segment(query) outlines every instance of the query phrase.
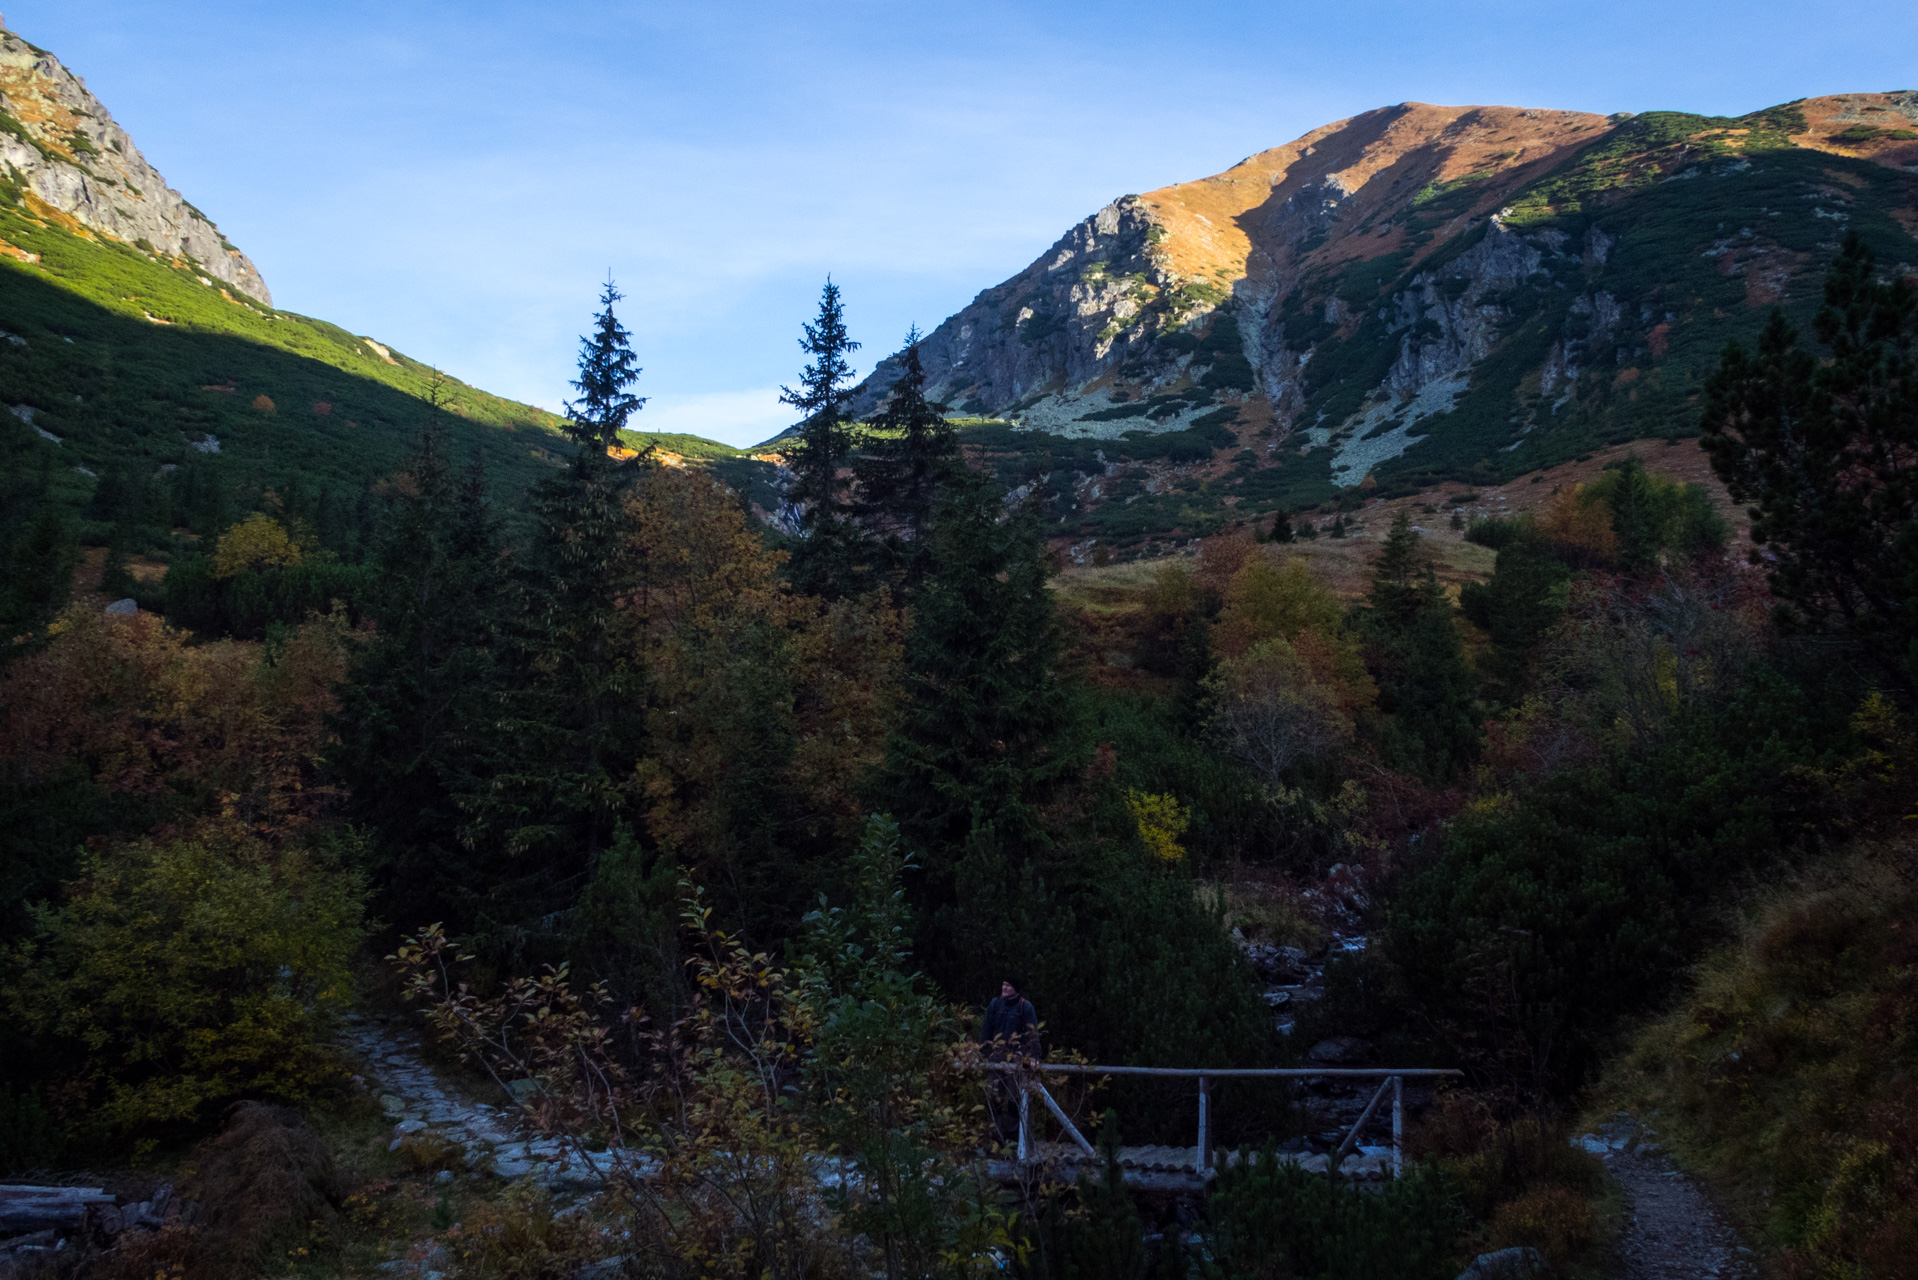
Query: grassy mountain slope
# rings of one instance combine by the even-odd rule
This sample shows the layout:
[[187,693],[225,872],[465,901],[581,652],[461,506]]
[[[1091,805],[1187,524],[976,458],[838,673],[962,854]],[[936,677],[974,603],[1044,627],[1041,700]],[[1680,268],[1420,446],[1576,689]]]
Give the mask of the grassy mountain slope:
[[[420,362],[320,320],[278,311],[204,281],[188,264],[168,265],[28,200],[0,208],[0,332],[0,407],[0,447],[13,481],[11,524],[29,518],[42,495],[68,511],[85,511],[102,478],[113,472],[172,491],[173,523],[197,526],[193,511],[206,503],[229,517],[254,507],[268,490],[300,496],[310,511],[324,505],[349,522],[369,491],[396,468],[417,436],[436,375]],[[560,418],[446,378],[438,394],[451,415],[455,456],[482,460],[506,506],[558,460]],[[711,464],[738,459],[739,451],[694,437],[633,433],[628,442]]]

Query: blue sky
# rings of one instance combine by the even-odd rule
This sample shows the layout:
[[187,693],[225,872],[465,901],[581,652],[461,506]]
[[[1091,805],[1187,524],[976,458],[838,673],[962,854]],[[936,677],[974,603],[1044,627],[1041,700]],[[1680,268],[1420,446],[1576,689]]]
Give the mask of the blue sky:
[[166,177],[255,259],[282,307],[329,319],[498,393],[558,409],[600,280],[617,277],[652,401],[636,424],[750,444],[788,423],[775,389],[798,373],[797,334],[828,271],[842,286],[865,367],[895,347],[910,322],[929,329],[984,288],[1019,270],[1077,220],[1119,195],[1207,175],[1328,121],[1394,102],[1505,103],[1607,112],[1663,108],[1734,114],[1813,93],[1918,87],[1918,4],[1863,0],[1833,11],[1801,3],[1323,3],[795,3],[489,2],[252,0],[11,0],[6,22],[80,73]]

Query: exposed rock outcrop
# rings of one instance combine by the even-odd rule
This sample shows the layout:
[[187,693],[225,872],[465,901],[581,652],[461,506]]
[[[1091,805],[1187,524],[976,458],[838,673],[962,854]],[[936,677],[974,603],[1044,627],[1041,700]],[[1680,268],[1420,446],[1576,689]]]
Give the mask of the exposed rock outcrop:
[[170,187],[82,82],[52,54],[0,29],[0,198],[22,202],[32,215],[85,234],[105,236],[132,245],[157,258],[194,268],[205,276],[270,307],[271,294],[254,264],[225,238],[214,223]]
[[[1214,177],[1119,199],[1078,225],[1020,274],[982,294],[927,336],[922,352],[932,390],[960,412],[1013,415],[1022,425],[1072,434],[1118,434],[1086,428],[1097,422],[1123,423],[1122,429],[1177,430],[1215,404],[1235,404],[1260,391],[1273,402],[1285,427],[1299,406],[1299,377],[1309,354],[1286,342],[1283,311],[1304,275],[1325,265],[1390,256],[1416,233],[1380,219],[1434,184],[1477,175],[1476,207],[1495,210],[1502,196],[1608,127],[1604,118],[1576,113],[1400,105],[1330,124],[1282,147],[1260,153]],[[1251,378],[1219,378],[1217,352],[1202,347],[1221,307],[1230,304],[1237,321],[1232,344],[1251,368]],[[1211,395],[1190,395],[1171,411],[1121,415],[1117,407],[1203,384],[1213,371]],[[875,411],[899,370],[889,359],[862,386],[855,413]],[[1334,297],[1321,308],[1334,324],[1353,320],[1351,305]],[[1494,152],[1514,131],[1526,135],[1526,146]]]

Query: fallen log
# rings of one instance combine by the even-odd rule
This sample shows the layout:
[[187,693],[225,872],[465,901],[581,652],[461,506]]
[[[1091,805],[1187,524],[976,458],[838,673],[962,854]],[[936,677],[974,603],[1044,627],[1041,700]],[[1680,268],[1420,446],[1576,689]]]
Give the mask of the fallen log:
[[111,1206],[115,1198],[100,1188],[23,1185],[0,1185],[0,1232],[12,1233],[29,1232],[50,1227],[78,1227],[83,1223],[89,1208]]

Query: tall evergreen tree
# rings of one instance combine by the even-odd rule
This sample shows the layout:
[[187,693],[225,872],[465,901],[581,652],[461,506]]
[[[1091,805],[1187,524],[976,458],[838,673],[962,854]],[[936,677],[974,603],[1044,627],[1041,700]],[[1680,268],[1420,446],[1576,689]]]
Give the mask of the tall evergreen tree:
[[796,586],[804,593],[833,596],[856,592],[859,533],[847,519],[847,504],[839,470],[849,459],[853,437],[846,415],[846,403],[851,393],[853,371],[848,357],[861,346],[849,338],[839,289],[829,278],[824,285],[816,319],[804,325],[800,345],[809,357],[798,388],[782,387],[780,400],[803,414],[789,457],[795,479],[787,497],[799,508],[800,543],[793,551],[790,572]]
[[1036,524],[1025,512],[1009,514],[989,478],[957,468],[936,503],[929,541],[931,568],[916,597],[905,656],[907,700],[877,789],[913,840],[928,850],[928,867],[933,873],[981,828],[1006,848],[1030,850],[1046,843],[1039,808],[1074,765],[1066,740],[1072,719],[1070,697],[1056,670],[1062,639],[1047,584],[1049,570]]
[[955,430],[945,416],[946,406],[926,398],[925,375],[920,355],[921,336],[916,327],[908,332],[903,357],[904,369],[885,406],[873,423],[876,431],[856,465],[860,515],[875,526],[890,561],[901,570],[908,590],[916,586],[924,574],[928,563],[926,538],[938,489],[959,456]]
[[1628,573],[1642,573],[1657,565],[1660,550],[1666,541],[1668,520],[1641,459],[1632,454],[1617,465],[1617,474],[1609,488],[1613,528],[1617,541],[1616,557],[1619,567]]
[[442,918],[466,928],[461,890],[474,880],[470,853],[453,837],[462,818],[455,798],[478,787],[475,774],[484,725],[497,711],[501,548],[479,463],[460,474],[446,453],[446,429],[436,379],[417,449],[391,488],[387,519],[373,558],[379,570],[379,590],[371,609],[378,628],[375,641],[359,647],[341,694],[329,767],[346,792],[348,814],[376,834],[387,853],[386,910],[401,925]]
[[1781,310],[1774,310],[1753,356],[1733,343],[1708,387],[1703,443],[1736,500],[1751,504],[1752,539],[1761,546],[1783,620],[1798,627],[1849,634],[1907,691],[1918,686],[1918,293],[1907,280],[1878,280],[1874,255],[1855,232],[1848,235],[1829,276],[1813,332],[1830,355],[1824,362],[1802,348]]
[[1524,697],[1528,663],[1539,642],[1554,627],[1565,608],[1570,570],[1551,555],[1543,539],[1529,525],[1497,551],[1494,574],[1487,583],[1466,583],[1461,591],[1460,604],[1465,616],[1488,633],[1491,644],[1479,663],[1495,697],[1514,706]]
[[1421,537],[1403,511],[1396,518],[1376,563],[1367,605],[1357,618],[1379,690],[1379,708],[1391,718],[1383,745],[1397,762],[1438,780],[1449,776],[1467,761],[1478,745],[1478,732],[1473,703],[1474,683],[1464,660],[1453,607],[1420,548]]
[[486,785],[466,792],[463,840],[517,861],[516,871],[487,886],[492,901],[476,911],[483,931],[498,937],[519,933],[529,920],[553,921],[577,893],[623,813],[640,744],[642,718],[631,711],[643,683],[633,647],[616,643],[617,601],[627,576],[629,520],[625,500],[641,463],[608,455],[633,412],[645,402],[629,392],[640,371],[613,306],[623,297],[609,281],[591,335],[582,339],[576,401],[568,404],[568,433],[578,446],[566,469],[534,491],[534,541],[519,583],[508,687],[502,692]]

